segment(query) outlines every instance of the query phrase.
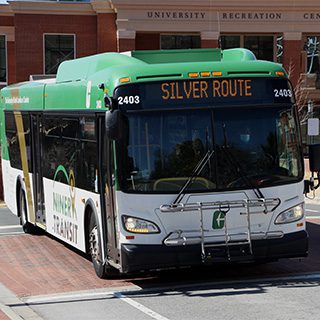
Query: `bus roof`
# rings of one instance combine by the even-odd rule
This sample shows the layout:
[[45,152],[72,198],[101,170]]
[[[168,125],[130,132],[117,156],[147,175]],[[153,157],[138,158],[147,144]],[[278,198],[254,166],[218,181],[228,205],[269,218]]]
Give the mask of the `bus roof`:
[[[56,79],[48,81],[44,80],[30,81],[9,86],[1,90],[1,100],[4,108],[24,108],[49,109],[102,108],[98,101],[103,101],[103,96],[106,92],[111,97],[115,88],[119,85],[126,83],[180,79],[189,79],[193,77],[241,77],[247,76],[252,77],[274,77],[279,72],[286,76],[285,72],[281,65],[272,62],[257,60],[253,53],[246,49],[230,49],[226,50],[216,49],[189,49],[185,50],[164,50],[134,51],[122,53],[105,53],[63,62],[59,66]],[[70,98],[72,102],[71,107]]]
[[115,78],[130,77],[131,82],[142,81],[149,81],[161,78],[165,79],[169,77],[174,77],[181,78],[188,77],[189,72],[220,71],[225,76],[229,76],[232,72],[239,74],[262,75],[260,74],[271,75],[273,70],[280,70],[280,66],[271,62],[257,60],[252,52],[246,49],[231,49],[227,50],[215,49],[188,49],[186,50],[162,50],[134,51],[122,53],[105,53],[78,59],[66,61],[61,64],[58,70],[57,77],[57,83],[83,80],[87,80],[99,72],[104,71],[105,81],[109,78]]

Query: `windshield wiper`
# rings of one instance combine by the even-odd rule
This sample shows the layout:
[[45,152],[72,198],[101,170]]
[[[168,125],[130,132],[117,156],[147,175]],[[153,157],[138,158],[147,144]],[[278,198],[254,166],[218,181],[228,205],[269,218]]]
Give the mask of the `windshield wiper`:
[[172,205],[174,205],[181,201],[185,193],[185,191],[188,187],[194,180],[196,178],[197,178],[207,163],[210,159],[214,151],[209,149],[206,153],[200,160],[195,167],[191,175],[184,184],[180,190],[179,193],[176,198],[172,203]]

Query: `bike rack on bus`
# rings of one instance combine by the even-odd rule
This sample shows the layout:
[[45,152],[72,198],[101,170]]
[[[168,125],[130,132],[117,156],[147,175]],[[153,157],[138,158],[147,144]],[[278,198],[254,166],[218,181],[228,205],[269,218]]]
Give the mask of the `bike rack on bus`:
[[[187,237],[183,235],[184,230],[175,230],[164,240],[164,244],[168,246],[180,246],[200,244],[201,248],[201,257],[203,262],[207,259],[206,248],[221,247],[225,246],[227,252],[228,260],[231,259],[229,248],[230,246],[248,245],[250,254],[253,255],[252,246],[252,238],[257,239],[275,238],[281,236],[281,234],[276,232],[268,233],[261,232],[251,233],[250,216],[253,214],[266,214],[275,210],[280,203],[280,199],[276,198],[272,199],[250,199],[230,201],[203,202],[189,203],[183,203],[164,205],[160,206],[160,212],[165,213],[189,212],[192,211],[200,213],[200,230],[188,230],[187,233],[200,233],[200,236]],[[221,235],[217,236],[213,235],[205,236],[205,233],[211,231],[204,228],[204,211],[208,210],[218,210],[224,214],[224,242],[218,242],[210,241],[209,238],[220,237],[221,239]],[[242,233],[229,233],[228,228],[228,213],[230,210],[237,208],[244,209],[244,212],[240,212],[241,215],[247,215],[247,231]],[[245,236],[244,240],[232,241],[232,238],[238,237],[240,236]]]

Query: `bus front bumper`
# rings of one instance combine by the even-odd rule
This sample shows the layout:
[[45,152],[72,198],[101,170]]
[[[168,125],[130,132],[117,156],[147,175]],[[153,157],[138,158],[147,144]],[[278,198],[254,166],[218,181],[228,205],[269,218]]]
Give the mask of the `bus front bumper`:
[[[170,268],[186,266],[194,266],[204,264],[201,255],[201,249],[200,245],[175,246],[157,245],[148,245],[122,244],[121,249],[121,258],[122,272],[127,273],[138,271]],[[306,231],[301,231],[287,234],[280,239],[258,240],[252,240],[252,247],[253,255],[251,255],[245,246],[239,246],[226,248],[226,246],[207,250],[207,256],[206,263],[231,262],[243,261],[276,260],[282,258],[289,258],[306,257],[308,254],[308,235]]]

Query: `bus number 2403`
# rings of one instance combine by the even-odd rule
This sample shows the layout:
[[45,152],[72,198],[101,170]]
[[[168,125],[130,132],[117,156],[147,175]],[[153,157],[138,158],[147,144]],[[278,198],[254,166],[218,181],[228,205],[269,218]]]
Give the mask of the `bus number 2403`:
[[130,104],[139,104],[140,102],[140,97],[137,95],[133,96],[122,96],[118,97],[118,103],[119,105]]
[[292,91],[289,89],[274,89],[274,97],[292,97]]

